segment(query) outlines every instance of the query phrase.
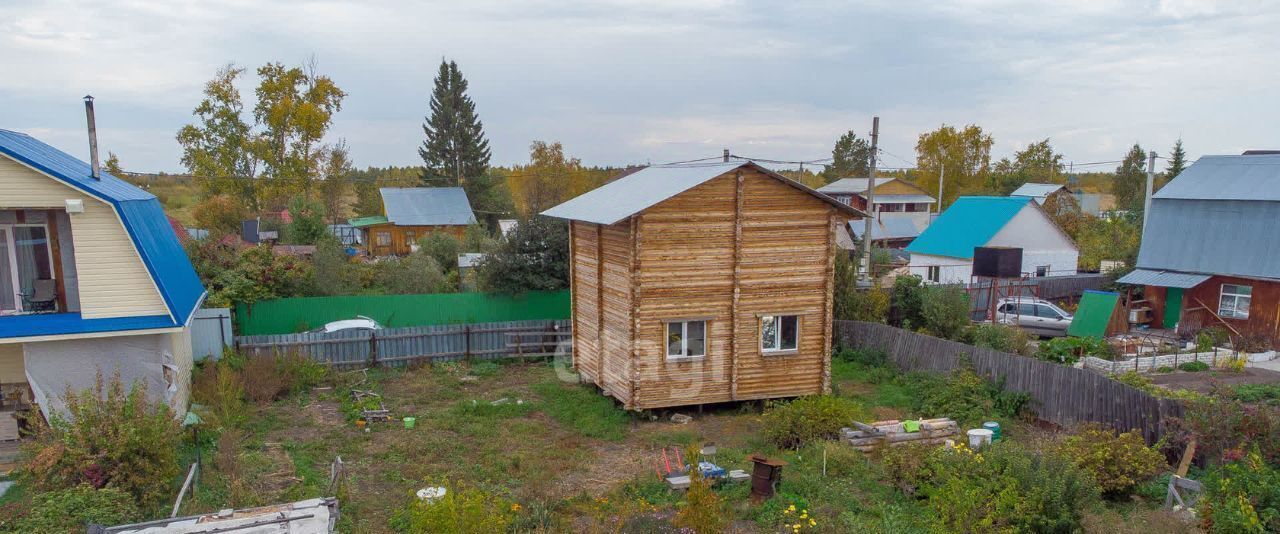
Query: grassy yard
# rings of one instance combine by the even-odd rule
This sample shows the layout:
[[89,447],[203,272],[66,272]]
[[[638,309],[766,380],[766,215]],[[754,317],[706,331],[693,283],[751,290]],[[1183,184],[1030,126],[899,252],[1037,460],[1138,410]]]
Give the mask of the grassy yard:
[[[547,363],[448,364],[403,371],[373,371],[360,387],[378,390],[393,417],[416,416],[416,428],[406,429],[400,421],[358,429],[340,397],[347,389],[297,395],[255,409],[245,431],[222,437],[224,451],[205,450],[208,471],[194,499],[182,508],[186,514],[326,495],[330,461],[341,455],[348,473],[341,497],[343,532],[390,532],[394,513],[410,503],[417,488],[456,482],[500,495],[519,506],[518,531],[666,532],[683,495],[667,490],[654,471],[659,447],[693,448],[709,442],[718,445],[717,463],[728,469],[750,469],[749,454],[760,453],[785,460],[781,495],[761,505],[750,505],[747,484],[717,486],[731,517],[730,529],[739,532],[777,532],[792,505],[809,512],[818,532],[923,532],[924,503],[895,489],[883,465],[837,442],[814,443],[795,451],[778,450],[762,437],[761,415],[757,403],[712,407],[685,426],[625,412],[592,388],[558,379],[555,369]],[[919,416],[910,412],[916,392],[889,370],[836,361],[833,371],[835,393],[861,402],[875,419]],[[1090,509],[1086,524],[1095,531],[1177,531],[1183,524],[1142,500]],[[1033,425],[1005,420],[1006,437],[1033,442],[1045,438]],[[637,515],[635,503],[648,512]]]

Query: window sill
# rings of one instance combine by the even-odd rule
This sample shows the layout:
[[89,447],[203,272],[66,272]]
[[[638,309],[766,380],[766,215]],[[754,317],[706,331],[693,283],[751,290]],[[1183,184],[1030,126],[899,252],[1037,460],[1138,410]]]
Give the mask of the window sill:
[[665,361],[669,363],[684,363],[695,362],[704,360],[707,356],[704,355],[700,356],[667,356]]
[[799,349],[788,349],[786,350],[765,350],[761,352],[762,355],[767,357],[776,356],[786,356],[799,354]]

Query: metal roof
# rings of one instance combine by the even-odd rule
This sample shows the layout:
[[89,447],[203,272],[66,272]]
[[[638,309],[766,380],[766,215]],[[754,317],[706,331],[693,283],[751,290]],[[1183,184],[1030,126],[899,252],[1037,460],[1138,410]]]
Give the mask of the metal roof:
[[1013,197],[1033,197],[1042,199],[1066,186],[1059,184],[1037,183],[1025,183],[1010,194]]
[[[886,217],[882,216],[878,222],[872,225],[872,240],[914,238],[920,235],[921,231],[912,219],[907,217]],[[860,239],[865,228],[865,221],[848,221],[849,228],[855,238]]]
[[1118,283],[1189,289],[1198,285],[1209,279],[1211,275],[1142,269],[1135,269],[1117,280]]
[[1272,201],[1280,201],[1280,155],[1261,154],[1257,155],[1225,155],[1203,156],[1183,171],[1171,182],[1160,189],[1152,198],[1157,199]]
[[381,188],[380,193],[382,197],[386,218],[392,223],[398,226],[468,225],[477,223],[465,192],[461,187],[423,187],[421,188]]
[[457,263],[459,268],[468,268],[475,267],[486,255],[482,253],[459,253]]
[[651,166],[624,176],[545,211],[541,215],[606,225],[613,224],[677,195],[731,171],[745,167],[764,173],[831,205],[850,215],[863,216],[862,212],[747,160],[746,162]]
[[[870,178],[841,178],[816,190],[825,194],[859,194],[865,192],[868,188]],[[893,180],[893,178],[886,178],[882,180],[877,179],[877,186],[881,183]]]
[[369,226],[384,224],[389,222],[387,217],[383,216],[369,216],[367,217],[353,218],[348,220],[349,225],[355,228],[361,228]]
[[26,134],[0,129],[0,153],[38,170],[67,185],[104,201],[113,206],[166,304],[171,316],[168,326],[184,326],[205,296],[205,290],[156,197],[123,180],[104,172],[100,173],[100,179],[92,178],[90,165]]
[[915,254],[924,254],[968,259],[973,257],[973,249],[987,244],[1031,199],[1027,197],[997,197],[974,196],[959,198],[933,221],[905,250]]
[[1240,276],[1245,277],[1280,279],[1280,233],[1276,227],[1280,217],[1280,202],[1232,200],[1194,200],[1157,197],[1153,201],[1144,231],[1136,267],[1143,269]]

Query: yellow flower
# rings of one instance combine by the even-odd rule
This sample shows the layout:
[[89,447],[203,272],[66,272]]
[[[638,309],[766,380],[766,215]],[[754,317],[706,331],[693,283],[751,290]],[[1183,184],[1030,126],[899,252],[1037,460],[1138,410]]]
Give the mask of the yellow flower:
[[790,511],[794,512],[796,509],[795,505],[793,504],[788,507],[788,511]]
[[812,519],[810,519],[809,523],[811,527],[816,527],[816,521]]
[[521,506],[517,503],[513,503],[511,507],[512,512],[517,512],[521,510]]
[[807,510],[800,515],[800,519],[807,519],[808,517]]

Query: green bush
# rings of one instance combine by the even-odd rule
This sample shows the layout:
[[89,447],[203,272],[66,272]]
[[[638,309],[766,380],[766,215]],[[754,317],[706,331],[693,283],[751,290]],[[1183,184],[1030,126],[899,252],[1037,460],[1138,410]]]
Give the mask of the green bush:
[[1203,329],[1197,333],[1195,339],[1197,352],[1208,352],[1214,349],[1214,347],[1226,345],[1230,340],[1229,332],[1224,328],[1220,326],[1212,326]]
[[1175,371],[1175,368],[1171,366],[1160,366],[1154,370],[1156,373],[1165,374],[1171,373]]
[[911,330],[918,328],[924,324],[922,308],[923,304],[923,295],[925,288],[921,277],[916,275],[899,276],[895,279],[891,294],[891,309],[890,324],[906,329]]
[[837,438],[841,428],[850,426],[852,421],[863,419],[865,414],[860,405],[851,400],[839,397],[826,395],[802,397],[789,402],[771,403],[763,417],[765,438],[780,448],[794,449],[814,440]]
[[924,290],[921,310],[923,323],[921,326],[923,331],[932,335],[951,340],[959,340],[970,322],[968,294],[958,286],[948,285],[946,286],[929,286]]
[[1280,468],[1266,463],[1255,451],[1239,461],[1233,462],[1209,473],[1204,482],[1206,492],[1197,507],[1205,529],[1217,533],[1251,533],[1280,532]]
[[[959,369],[946,379],[933,384],[923,384],[918,399],[917,411],[920,416],[928,418],[949,417],[955,420],[963,426],[977,424],[990,419],[995,411],[993,396],[987,382],[969,369]],[[919,381],[923,379],[917,375],[915,380]]]
[[1115,349],[1102,339],[1090,337],[1061,337],[1044,341],[1040,344],[1035,356],[1039,359],[1065,365],[1074,365],[1077,361],[1086,356],[1091,356],[1111,360],[1115,359]]
[[514,503],[502,497],[477,488],[447,483],[438,485],[446,489],[445,495],[433,501],[429,502],[414,498],[408,505],[394,514],[391,520],[391,527],[398,532],[426,533],[443,532],[466,534],[485,534],[493,532],[504,532],[514,519],[518,508]]
[[24,514],[0,525],[1,531],[43,534],[58,534],[68,532],[84,532],[88,524],[109,526],[128,523],[142,518],[131,494],[115,488],[96,489],[88,485],[80,485],[75,487],[40,493],[34,496],[30,507]]
[[980,347],[984,347],[1003,352],[1025,355],[1030,355],[1032,351],[1029,338],[1025,331],[1019,328],[1001,324],[992,323],[976,324],[965,331],[963,341],[968,344]]
[[1030,450],[1008,441],[995,444],[976,452],[962,446],[954,450],[935,449],[927,459],[919,477],[920,490],[934,514],[935,530],[948,532],[1074,532],[1080,530],[1085,508],[1097,498],[1098,490],[1087,474],[1063,458]]
[[1140,432],[1134,431],[1117,434],[1111,430],[1095,424],[1087,424],[1063,439],[1056,447],[1056,452],[1091,475],[1103,494],[1111,498],[1125,497],[1132,493],[1136,485],[1145,481],[1167,468],[1163,455],[1155,449],[1147,446]]
[[140,382],[126,391],[118,371],[108,383],[99,373],[94,387],[78,393],[68,390],[64,396],[68,416],[53,412],[49,426],[40,429],[36,440],[24,446],[23,482],[41,492],[59,491],[86,484],[96,488],[113,488],[127,493],[146,510],[172,498],[172,482],[181,472],[177,455],[180,438],[180,426],[167,406],[161,403],[150,404],[145,384]]
[[1200,361],[1190,361],[1178,365],[1179,369],[1186,372],[1202,372],[1210,369],[1209,365]]
[[1247,384],[1237,385],[1231,388],[1230,397],[1241,402],[1252,403],[1266,403],[1274,405],[1280,404],[1280,383],[1269,383],[1267,384]]

